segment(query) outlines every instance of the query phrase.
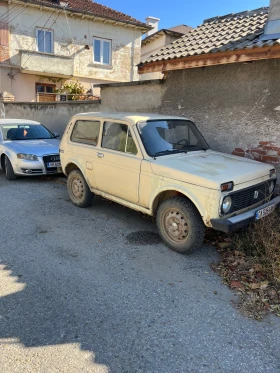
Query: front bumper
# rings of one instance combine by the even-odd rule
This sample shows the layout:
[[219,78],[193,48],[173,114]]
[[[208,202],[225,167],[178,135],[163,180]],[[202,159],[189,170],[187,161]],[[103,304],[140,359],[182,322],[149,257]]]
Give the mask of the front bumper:
[[254,221],[255,221],[255,213],[261,209],[262,209],[274,203],[276,207],[280,204],[280,196],[278,196],[266,203],[253,209],[239,215],[224,219],[212,219],[211,222],[213,229],[227,233],[229,233],[236,230],[246,226],[250,223]]
[[57,167],[49,169],[46,167],[46,163],[44,162],[43,157],[39,157],[38,161],[22,160],[16,159],[16,163],[12,163],[15,175],[26,176],[44,175],[51,174],[55,174],[62,173],[62,171],[61,167]]

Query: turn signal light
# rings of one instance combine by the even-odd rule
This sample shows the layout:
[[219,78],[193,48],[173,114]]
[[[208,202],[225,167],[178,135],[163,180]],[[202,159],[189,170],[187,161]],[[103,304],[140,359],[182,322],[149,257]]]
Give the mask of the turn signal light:
[[226,182],[228,183],[221,184],[221,190],[222,192],[229,191],[233,190],[234,184],[233,182]]

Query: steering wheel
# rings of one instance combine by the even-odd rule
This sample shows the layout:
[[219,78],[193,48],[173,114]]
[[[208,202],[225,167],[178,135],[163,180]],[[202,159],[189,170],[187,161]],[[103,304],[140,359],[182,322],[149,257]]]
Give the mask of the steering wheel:
[[189,140],[185,139],[182,139],[173,144],[174,146],[181,145],[182,145],[182,148],[186,146],[190,145],[190,144]]

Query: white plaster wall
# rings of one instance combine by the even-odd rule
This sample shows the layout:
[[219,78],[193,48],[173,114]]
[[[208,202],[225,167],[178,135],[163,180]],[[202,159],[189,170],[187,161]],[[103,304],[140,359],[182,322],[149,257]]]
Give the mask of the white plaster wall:
[[141,61],[145,61],[148,57],[159,50],[165,46],[166,46],[166,35],[164,34],[162,35],[142,46],[141,53]]
[[[150,56],[169,44],[178,39],[178,37],[176,37],[169,35],[164,34],[155,39],[148,43],[142,46],[141,53],[141,61],[143,61],[147,60]],[[141,74],[140,76],[140,80],[145,80],[162,79],[164,75],[160,72],[154,72],[156,73]]]

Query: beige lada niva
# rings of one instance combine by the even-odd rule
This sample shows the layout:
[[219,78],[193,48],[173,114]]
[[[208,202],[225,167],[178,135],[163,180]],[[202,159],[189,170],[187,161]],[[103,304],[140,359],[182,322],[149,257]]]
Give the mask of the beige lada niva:
[[203,137],[193,122],[183,117],[136,113],[100,113],[83,113],[75,115],[68,124],[60,144],[60,153],[62,169],[68,178],[67,183],[68,190],[72,203],[80,208],[90,206],[94,194],[98,195],[149,215],[156,216],[157,226],[162,240],[172,249],[183,254],[202,245],[205,227],[209,227],[226,232],[242,227],[271,213],[280,202],[280,197],[272,198],[276,182],[276,172],[273,166],[211,150]]

